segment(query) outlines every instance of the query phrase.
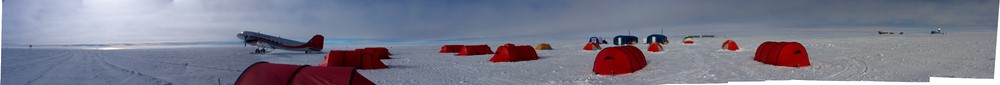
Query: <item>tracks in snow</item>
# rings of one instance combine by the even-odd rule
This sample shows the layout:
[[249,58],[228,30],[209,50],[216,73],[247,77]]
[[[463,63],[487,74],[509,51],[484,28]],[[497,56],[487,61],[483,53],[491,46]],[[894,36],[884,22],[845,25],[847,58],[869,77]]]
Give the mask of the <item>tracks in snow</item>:
[[77,56],[70,56],[68,55],[72,53],[64,52],[66,53],[62,53],[61,56],[51,56],[44,60],[52,59],[56,59],[59,57],[71,57],[69,58],[61,58],[60,60],[53,62],[45,62],[41,61],[35,62],[26,62],[29,63],[53,63],[55,64],[50,66],[44,71],[43,74],[37,75],[40,77],[36,77],[26,82],[25,85],[30,85],[34,83],[40,79],[47,78],[47,74],[46,76],[44,73],[50,73],[53,71],[57,71],[52,69],[57,68],[54,66],[63,66],[66,62],[67,61]]
[[[838,71],[823,78],[824,79],[856,79],[860,77],[860,76],[868,73],[869,68],[868,63],[863,60],[859,59],[862,57],[852,57],[854,58],[840,59],[837,60],[844,60],[849,63],[846,65],[824,65],[825,69],[842,69]],[[830,66],[834,68],[831,68],[826,66]]]
[[[145,73],[129,69],[116,64],[110,63],[110,62],[106,60],[106,57],[92,53],[84,53],[82,54],[87,54],[91,56],[92,57],[85,57],[86,59],[90,59],[95,62],[100,62],[98,63],[102,65],[101,66],[106,68],[124,72],[134,74],[126,79],[127,80],[135,79],[135,77],[143,77],[141,76],[149,77],[153,79],[153,81],[158,82],[161,84],[165,83],[169,84],[171,82],[167,82],[164,78],[162,78]],[[124,80],[120,82],[125,82],[125,80]]]

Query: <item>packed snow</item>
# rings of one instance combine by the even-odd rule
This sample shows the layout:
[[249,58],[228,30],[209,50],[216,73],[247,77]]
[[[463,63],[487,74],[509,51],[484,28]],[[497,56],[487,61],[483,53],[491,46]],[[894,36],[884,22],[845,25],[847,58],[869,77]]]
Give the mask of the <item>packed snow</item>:
[[[555,50],[537,50],[540,60],[496,63],[488,62],[492,55],[456,56],[452,53],[438,53],[441,44],[413,45],[396,45],[388,46],[393,58],[381,60],[390,68],[358,71],[376,84],[399,85],[425,84],[430,85],[455,84],[471,85],[492,84],[512,85],[537,84],[628,84],[701,83],[720,83],[738,81],[784,80],[884,81],[903,82],[926,82],[931,77],[984,78],[993,78],[996,32],[965,32],[942,35],[914,34],[898,35],[862,35],[854,34],[832,35],[760,36],[733,36],[722,38],[695,38],[695,45],[683,45],[679,42],[681,38],[676,36],[670,36],[671,43],[665,45],[665,51],[656,53],[644,52],[649,64],[644,68],[636,72],[617,76],[600,76],[591,72],[595,57],[599,51],[585,51],[581,50],[588,37],[582,37],[578,40],[570,40],[549,42]],[[238,46],[202,46],[204,47],[113,49],[83,48],[42,48],[4,47],[2,56],[2,85],[104,85],[111,84],[134,85],[197,85],[232,84],[246,67],[255,62],[264,61],[275,63],[316,65],[323,61],[324,54],[305,54],[301,52],[277,51],[267,54],[249,54],[255,48]],[[798,68],[768,65],[752,60],[757,46],[765,41],[794,41],[802,43],[806,47],[812,66]],[[734,52],[721,50],[721,43],[728,39],[734,40],[742,49]],[[326,50],[344,50],[358,48],[365,46],[328,46]],[[521,45],[538,45],[539,41],[512,43]],[[495,52],[498,46],[507,42],[488,43]],[[634,45],[645,51],[647,44]],[[601,47],[608,47],[613,45],[605,44]],[[482,43],[463,43],[471,45]]]

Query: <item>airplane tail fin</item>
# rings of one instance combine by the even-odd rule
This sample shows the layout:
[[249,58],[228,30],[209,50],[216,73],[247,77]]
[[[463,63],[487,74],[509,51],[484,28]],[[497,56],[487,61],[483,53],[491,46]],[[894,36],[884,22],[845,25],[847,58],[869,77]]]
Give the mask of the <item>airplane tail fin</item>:
[[323,49],[324,39],[325,38],[321,35],[317,34],[318,35],[313,35],[315,36],[311,38],[306,44],[307,46],[312,48]]

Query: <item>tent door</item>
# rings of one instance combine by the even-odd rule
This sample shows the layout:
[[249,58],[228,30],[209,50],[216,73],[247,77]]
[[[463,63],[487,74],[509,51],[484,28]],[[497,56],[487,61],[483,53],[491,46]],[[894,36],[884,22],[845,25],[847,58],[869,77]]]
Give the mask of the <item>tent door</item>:
[[656,40],[657,38],[652,38],[652,41],[650,42],[654,42],[650,44],[657,44],[657,41]]

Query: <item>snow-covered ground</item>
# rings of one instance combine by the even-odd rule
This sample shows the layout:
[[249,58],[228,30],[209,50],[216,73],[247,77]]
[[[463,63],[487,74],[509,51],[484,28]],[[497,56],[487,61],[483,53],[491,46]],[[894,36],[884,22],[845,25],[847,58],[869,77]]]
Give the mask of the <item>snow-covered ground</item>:
[[[966,32],[943,35],[911,34],[901,35],[805,35],[783,36],[733,36],[729,38],[695,38],[696,45],[681,45],[679,37],[672,36],[665,52],[657,53],[644,52],[650,65],[636,72],[617,76],[604,76],[594,75],[591,71],[593,62],[598,51],[581,51],[587,37],[559,42],[549,42],[556,50],[537,51],[541,58],[537,60],[517,62],[497,63],[487,62],[492,55],[467,56],[463,57],[438,53],[440,45],[415,45],[389,46],[394,59],[382,59],[390,68],[371,70],[359,70],[363,75],[377,84],[400,85],[425,84],[429,85],[452,84],[478,85],[487,84],[519,85],[524,84],[638,84],[687,83],[717,83],[734,81],[789,80],[886,81],[927,82],[929,76],[968,78],[993,78],[996,32]],[[276,63],[317,65],[322,61],[324,54],[303,54],[299,52],[276,51],[270,54],[257,55],[248,53],[253,51],[253,47],[230,46],[224,47],[147,48],[137,49],[106,49],[28,48],[4,47],[2,56],[2,85],[104,85],[109,84],[142,85],[156,84],[165,85],[197,85],[232,84],[244,68],[257,61],[267,61]],[[797,41],[806,46],[812,66],[801,68],[782,67],[763,64],[751,60],[758,45],[765,41]],[[736,52],[720,51],[720,45],[727,39],[733,39],[742,49]],[[331,46],[326,49],[351,49],[358,47]],[[488,43],[494,49],[506,42]],[[635,45],[644,50],[647,45]],[[529,44],[534,45],[539,43],[516,43],[514,44]]]

